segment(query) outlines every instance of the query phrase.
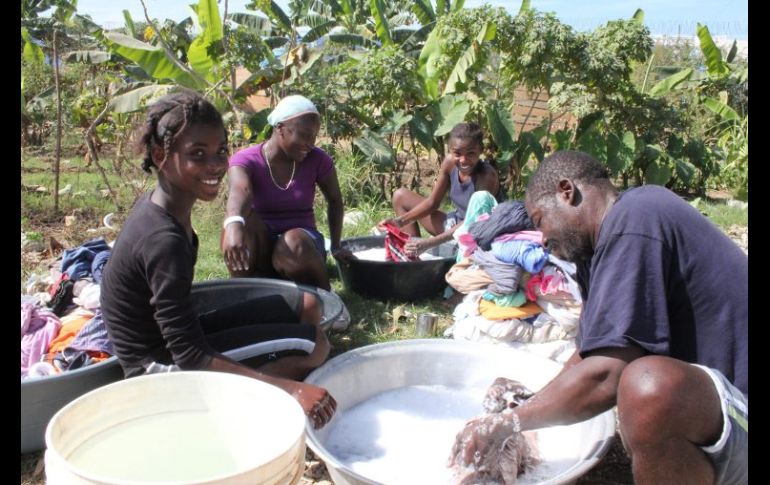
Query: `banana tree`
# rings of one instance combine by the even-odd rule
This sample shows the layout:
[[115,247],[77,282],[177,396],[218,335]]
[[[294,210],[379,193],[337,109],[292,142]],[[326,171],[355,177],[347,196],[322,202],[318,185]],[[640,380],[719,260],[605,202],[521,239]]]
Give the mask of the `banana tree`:
[[[67,38],[65,31],[71,24],[71,20],[76,10],[77,0],[22,0],[22,36],[24,43],[24,54],[27,59],[31,59],[37,62],[41,61],[40,50],[32,45],[29,31],[37,31],[37,38],[41,39],[48,38],[52,56],[51,61],[54,68],[54,81],[56,97],[56,131],[54,165],[54,213],[59,213],[59,190],[62,128],[62,111],[60,73],[60,56],[61,38]],[[53,13],[50,18],[42,18],[38,15],[54,7]]]
[[[187,45],[183,42],[180,47],[186,48],[183,54],[179,52],[180,45],[173,46],[168,43],[163,31],[168,31],[168,20],[163,29],[150,19],[143,0],[141,0],[144,8],[147,24],[154,31],[150,39],[154,44],[141,41],[133,37],[116,32],[99,31],[96,36],[110,52],[135,63],[151,78],[166,83],[171,83],[210,94],[214,92],[227,102],[237,120],[239,130],[243,125],[240,111],[231,96],[225,88],[230,72],[223,68],[223,27],[216,0],[199,0],[194,9],[195,19],[190,21],[199,24],[200,33]],[[174,30],[178,32],[178,25]]]
[[650,91],[650,95],[654,97],[663,97],[678,88],[690,89],[695,88],[704,107],[711,111],[720,118],[737,122],[740,121],[741,116],[729,103],[728,95],[726,90],[720,90],[717,96],[710,95],[711,87],[730,82],[737,84],[746,84],[749,70],[732,64],[737,54],[737,43],[734,42],[726,58],[723,58],[721,50],[715,44],[706,25],[697,24],[697,34],[701,51],[704,57],[706,71],[705,74],[696,73],[691,67],[676,72],[657,83]]

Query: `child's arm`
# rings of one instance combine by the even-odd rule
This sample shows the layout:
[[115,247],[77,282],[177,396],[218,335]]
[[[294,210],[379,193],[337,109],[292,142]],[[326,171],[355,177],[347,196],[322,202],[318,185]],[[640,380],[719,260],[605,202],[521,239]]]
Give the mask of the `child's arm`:
[[260,380],[278,387],[292,395],[301,405],[305,413],[313,422],[315,428],[319,429],[330,421],[336,409],[336,402],[327,390],[313,385],[268,375],[257,371],[239,363],[221,354],[216,354],[211,358],[205,370],[233,373]]

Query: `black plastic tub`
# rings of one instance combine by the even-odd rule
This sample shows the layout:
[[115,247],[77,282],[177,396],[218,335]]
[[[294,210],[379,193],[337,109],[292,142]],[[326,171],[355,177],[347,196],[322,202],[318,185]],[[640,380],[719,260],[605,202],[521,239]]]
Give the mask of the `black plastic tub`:
[[294,283],[289,281],[265,278],[234,278],[236,279],[213,280],[194,283],[191,294],[199,313],[205,310],[215,310],[261,297],[276,294],[286,297],[288,302],[294,301],[296,294],[300,292],[309,292],[315,295],[321,302],[322,317],[320,325],[324,330],[328,330],[334,322],[346,315],[343,302],[338,295],[316,287]]
[[[435,297],[441,295],[447,285],[445,275],[455,263],[456,247],[450,241],[426,252],[442,258],[433,260],[408,262],[353,260],[348,263],[336,260],[340,276],[346,289],[357,293],[363,296],[380,300],[416,301]],[[385,236],[365,236],[341,240],[341,247],[354,253],[358,251],[374,248],[384,247]]]
[[[45,447],[44,433],[48,423],[55,413],[71,401],[90,391],[123,378],[123,372],[116,357],[111,357],[103,362],[53,376],[21,380],[21,453],[40,450]],[[245,278],[243,279],[211,280],[193,284],[192,297],[197,310],[213,310],[262,296],[279,294],[289,298],[299,292],[311,292],[320,299],[322,306],[322,328],[327,329],[340,319],[349,317],[339,296],[325,290],[281,280],[260,278]],[[250,355],[239,355],[237,350],[224,353],[235,360],[245,360]]]

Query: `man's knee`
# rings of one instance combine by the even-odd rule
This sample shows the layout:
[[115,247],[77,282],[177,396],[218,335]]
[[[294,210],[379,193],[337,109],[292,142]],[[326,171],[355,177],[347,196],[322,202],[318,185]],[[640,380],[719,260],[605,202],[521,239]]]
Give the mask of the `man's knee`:
[[634,443],[650,443],[671,437],[680,437],[696,442],[703,438],[702,431],[708,428],[720,411],[718,396],[708,376],[698,368],[680,360],[662,356],[648,356],[633,361],[624,370],[619,381],[617,402],[621,431],[626,445],[633,447]]

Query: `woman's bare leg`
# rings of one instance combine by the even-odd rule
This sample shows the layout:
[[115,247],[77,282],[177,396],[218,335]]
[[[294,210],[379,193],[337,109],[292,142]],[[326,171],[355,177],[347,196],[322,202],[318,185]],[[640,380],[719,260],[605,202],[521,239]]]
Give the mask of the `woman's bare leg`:
[[[394,194],[392,200],[392,205],[397,216],[401,216],[411,210],[426,199],[425,198],[405,188],[399,188]],[[443,211],[437,210],[432,213],[420,219],[419,222],[431,235],[436,235],[444,232],[444,222],[447,216]],[[420,232],[419,227],[416,222],[404,226],[400,229],[409,235],[420,237]]]
[[331,289],[325,263],[312,238],[307,232],[301,229],[290,229],[276,242],[272,257],[272,265],[281,277],[298,283],[305,284],[329,290]]

